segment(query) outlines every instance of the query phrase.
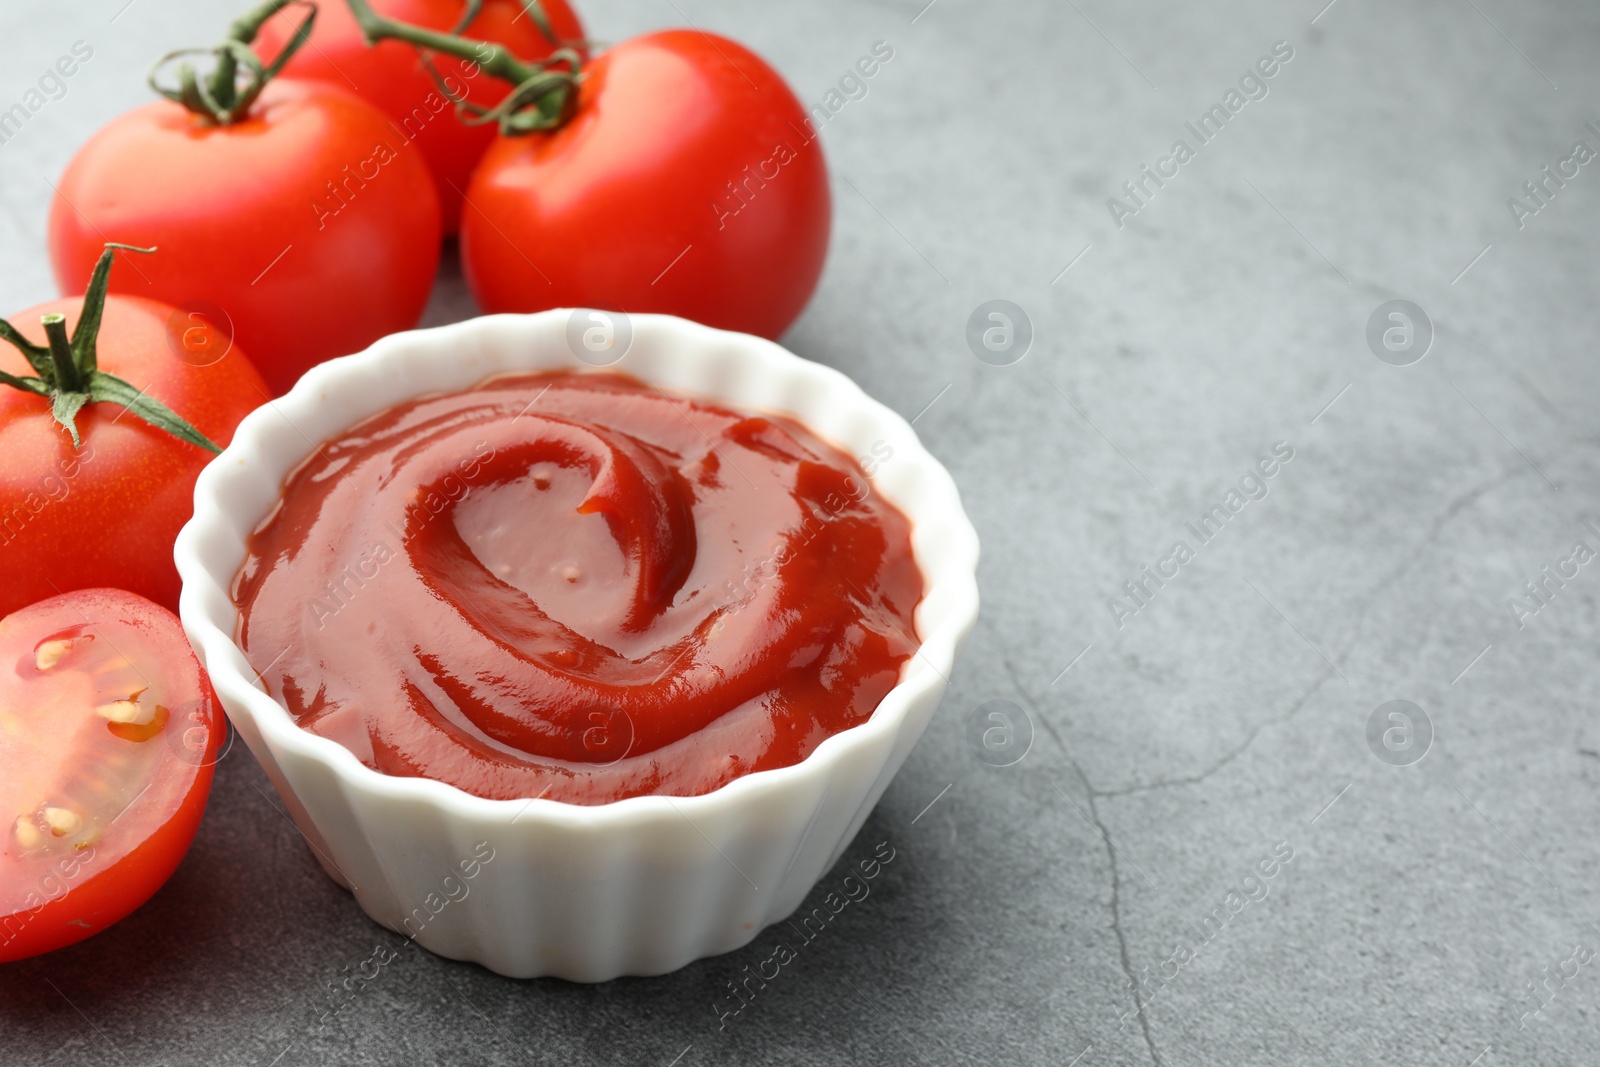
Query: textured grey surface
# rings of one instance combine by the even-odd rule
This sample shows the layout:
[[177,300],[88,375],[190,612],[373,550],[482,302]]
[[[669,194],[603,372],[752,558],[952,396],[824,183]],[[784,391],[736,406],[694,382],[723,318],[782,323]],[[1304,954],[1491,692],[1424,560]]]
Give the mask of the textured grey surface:
[[[666,977],[589,986],[515,981],[432,957],[374,925],[322,875],[246,752],[225,759],[196,847],[170,885],[126,923],[73,949],[0,970],[0,1061],[27,1064],[752,1063],[1563,1064],[1595,1061],[1600,961],[1575,962],[1600,946],[1600,724],[1596,720],[1599,567],[1587,565],[1520,628],[1507,600],[1580,541],[1600,549],[1598,468],[1595,262],[1600,176],[1590,164],[1519,230],[1505,201],[1580,140],[1599,150],[1600,8],[1497,0],[1166,3],[924,1],[763,5],[701,0],[594,0],[583,7],[594,34],[611,40],[686,21],[748,41],[814,102],[879,38],[897,55],[824,129],[837,192],[835,240],[821,290],[786,340],[798,353],[838,367],[907,416],[956,476],[984,543],[984,615],[937,719],[850,851],[848,863],[888,840],[898,853],[881,877],[724,1029],[714,1007],[781,934]],[[42,253],[47,184],[96,125],[143,98],[143,67],[166,48],[211,40],[232,5],[172,0],[126,1],[30,2],[0,12],[0,105],[9,104],[76,38],[93,42],[96,58],[0,152],[0,306],[11,311],[54,294]],[[1105,200],[1157,159],[1279,39],[1294,59],[1120,229]],[[1037,332],[1031,352],[1011,367],[980,363],[964,342],[968,314],[994,296],[1021,304]],[[1378,361],[1364,339],[1371,312],[1394,297],[1418,302],[1438,330],[1427,358],[1404,368]],[[1391,698],[1419,704],[1436,734],[1428,755],[1410,767],[1380,762],[1366,740],[1369,715]],[[1015,766],[989,767],[966,741],[969,715],[989,699],[1017,703],[1035,736]],[[1295,455],[1208,545],[1185,530],[1281,440]],[[1195,557],[1119,628],[1106,601],[1182,539]],[[400,954],[341,1011],[319,1024],[327,989],[384,944]],[[430,320],[471,314],[460,280],[443,279]],[[1294,857],[1268,880],[1257,867],[1277,851]]]

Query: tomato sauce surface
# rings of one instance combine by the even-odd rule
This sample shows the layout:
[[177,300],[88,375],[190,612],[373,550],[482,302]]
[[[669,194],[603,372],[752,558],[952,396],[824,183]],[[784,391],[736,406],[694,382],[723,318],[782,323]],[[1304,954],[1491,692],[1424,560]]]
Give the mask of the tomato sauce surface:
[[419,398],[383,412],[324,444],[286,479],[280,503],[253,533],[232,593],[240,609],[239,639],[252,666],[302,727],[337,741],[383,774],[430,777],[491,799],[539,797],[587,805],[647,794],[698,795],[754,771],[795,764],[827,737],[867,720],[917,646],[912,614],[924,591],[905,517],[877,494],[857,461],[793,421],[671,395],[622,374],[555,374],[496,377],[467,392]]

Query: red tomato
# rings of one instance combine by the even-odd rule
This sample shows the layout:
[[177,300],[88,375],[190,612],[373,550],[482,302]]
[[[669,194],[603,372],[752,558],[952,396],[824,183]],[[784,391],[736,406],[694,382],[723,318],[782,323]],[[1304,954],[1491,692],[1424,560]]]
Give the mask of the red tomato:
[[425,162],[380,112],[352,95],[323,85],[280,80],[270,82],[245,118],[225,127],[200,118],[169,101],[154,102],[124,114],[97,133],[69,163],[52,205],[48,241],[57,281],[65,292],[82,291],[106,241],[160,247],[160,255],[139,259],[113,275],[112,290],[179,305],[205,300],[223,308],[237,337],[275,393],[284,393],[305,370],[322,360],[360,350],[383,335],[415,326],[426,306],[437,264],[440,231],[437,198]]
[[[113,403],[90,403],[76,417],[83,447],[75,449],[68,432],[53,419],[48,398],[0,387],[0,554],[9,564],[0,585],[0,615],[58,593],[107,584],[135,592],[175,609],[180,585],[172,555],[174,540],[191,513],[194,482],[212,454],[150,425]],[[98,339],[99,366],[173,409],[218,445],[225,445],[242,417],[269,397],[263,381],[237,347],[207,366],[197,366],[177,357],[169,338],[196,328],[190,318],[170,307],[144,298],[111,296],[106,303]],[[34,343],[44,343],[41,315],[57,311],[75,328],[80,312],[78,299],[46,303],[11,318],[12,324]],[[0,344],[0,370],[19,376],[32,373],[17,350]],[[165,253],[120,261],[112,276],[152,270]]]
[[189,848],[203,815],[222,727],[212,687],[189,647],[175,615],[121,589],[88,589],[46,600],[0,619],[0,832],[0,961],[21,959],[74,943],[119,921],[152,896],[169,878]]
[[[444,233],[458,232],[463,197],[475,165],[496,135],[494,124],[469,125],[459,120],[449,99],[441,93],[413,47],[394,40],[368,46],[350,11],[338,0],[320,5],[310,40],[285,66],[285,75],[325,82],[353,91],[388,115],[421,150],[432,171],[439,192]],[[486,0],[480,13],[463,32],[473,38],[503,45],[524,61],[538,61],[551,53],[553,46],[523,9],[521,0]],[[450,31],[460,22],[465,6],[462,0],[377,0],[371,6],[379,14],[427,29]],[[511,92],[511,86],[481,74],[472,62],[439,54],[434,64],[449,90],[487,108]],[[290,7],[267,22],[257,40],[259,53],[271,58],[293,34],[304,16]],[[543,0],[543,9],[558,40],[575,41],[583,37],[583,25],[565,0]]]
[[669,312],[715,326],[776,338],[797,318],[816,286],[825,259],[830,227],[830,191],[820,141],[809,131],[806,112],[774,70],[736,42],[695,31],[673,30],[630,39],[589,64],[572,121],[551,132],[497,138],[475,172],[462,225],[462,259],[469,284],[484,312],[526,312],[561,306],[610,306],[633,312]]

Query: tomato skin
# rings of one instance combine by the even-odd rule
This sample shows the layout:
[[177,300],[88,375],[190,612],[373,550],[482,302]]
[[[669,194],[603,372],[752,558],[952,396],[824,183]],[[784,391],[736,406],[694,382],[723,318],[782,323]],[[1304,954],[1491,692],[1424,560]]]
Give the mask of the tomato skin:
[[[214,773],[213,766],[208,765],[200,769],[178,813],[154,835],[120,859],[114,866],[93,874],[66,894],[29,915],[8,941],[4,921],[0,918],[0,963],[32,957],[74,944],[119,922],[145,903],[168,881],[188,852],[202,820]],[[84,872],[94,872],[94,856],[81,865]]]
[[[75,450],[68,432],[52,418],[50,400],[5,387],[0,396],[0,556],[9,564],[0,589],[0,616],[59,593],[96,586],[125,588],[175,611],[180,585],[172,555],[175,537],[192,512],[193,483],[212,454],[153,427],[114,403],[89,404],[76,416],[83,446]],[[178,413],[219,446],[225,446],[244,415],[268,398],[265,384],[237,345],[217,362],[197,367],[178,359],[168,342],[173,308],[142,297],[108,296],[98,340],[99,368],[123,378]],[[46,342],[39,316],[56,311],[74,328],[80,312],[79,299],[51,301],[8,318],[18,330],[35,343]],[[5,345],[0,348],[0,369],[19,376],[33,373],[19,352]],[[111,272],[130,271],[125,258]]]
[[431,292],[438,257],[439,213],[432,180],[421,157],[374,107],[329,86],[279,79],[269,84],[246,118],[228,127],[209,125],[171,101],[157,101],[125,113],[100,130],[69,163],[51,207],[48,242],[56,279],[64,292],[82,292],[107,240],[160,249],[158,255],[123,258],[111,278],[111,291],[147,297],[177,306],[203,300],[221,306],[231,319],[238,343],[251,357],[274,393],[282,394],[310,365],[359,350],[383,335],[415,326]]
[[[132,628],[162,650],[161,660],[138,662],[139,673],[159,678],[174,705],[185,707],[204,731],[202,743],[183,756],[176,745],[168,744],[147,787],[67,873],[60,866],[31,867],[15,853],[16,843],[8,835],[0,852],[0,962],[22,959],[73,944],[121,920],[148,900],[171,876],[186,854],[202,821],[224,725],[213,689],[188,644],[176,615],[144,599],[119,589],[87,589],[48,599],[0,620],[0,654],[9,670],[20,645],[31,652],[32,642],[64,627],[87,622],[98,635],[116,627]],[[39,907],[16,908],[16,902],[29,896],[46,901]]]
[[589,64],[573,120],[553,132],[498,138],[485,155],[469,189],[462,230],[462,259],[468,283],[484,312],[528,312],[563,306],[609,306],[632,312],[667,312],[719,327],[777,338],[802,311],[820,277],[829,239],[831,204],[825,160],[803,108],[779,76],[762,60],[735,42],[687,29],[634,37]]
[[[398,41],[384,41],[369,47],[343,0],[319,6],[311,37],[286,65],[285,73],[297,78],[315,80],[356,92],[415,137],[432,171],[440,198],[444,234],[458,232],[463,198],[476,163],[497,135],[494,124],[469,125],[460,121],[411,46]],[[469,38],[502,44],[523,61],[540,61],[553,47],[522,9],[520,0],[487,0],[479,16],[463,31]],[[464,13],[462,0],[376,0],[371,5],[376,13],[427,29],[450,32]],[[491,107],[512,90],[508,84],[482,74],[468,61],[441,55],[434,57],[439,74],[455,79],[446,86],[482,106]],[[268,21],[257,40],[258,54],[274,57],[304,17],[292,6]],[[578,40],[585,34],[580,20],[565,0],[543,0],[543,8],[558,39]]]

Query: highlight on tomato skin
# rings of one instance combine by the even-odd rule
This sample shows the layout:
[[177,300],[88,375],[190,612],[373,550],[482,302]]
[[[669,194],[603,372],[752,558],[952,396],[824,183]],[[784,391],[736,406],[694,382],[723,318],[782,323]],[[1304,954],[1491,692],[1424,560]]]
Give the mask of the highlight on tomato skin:
[[87,589],[51,598],[0,618],[0,926],[0,963],[31,957],[75,943],[116,923],[147,901],[169,879],[189,849],[203,815],[223,726],[215,695],[174,614],[122,589]]

